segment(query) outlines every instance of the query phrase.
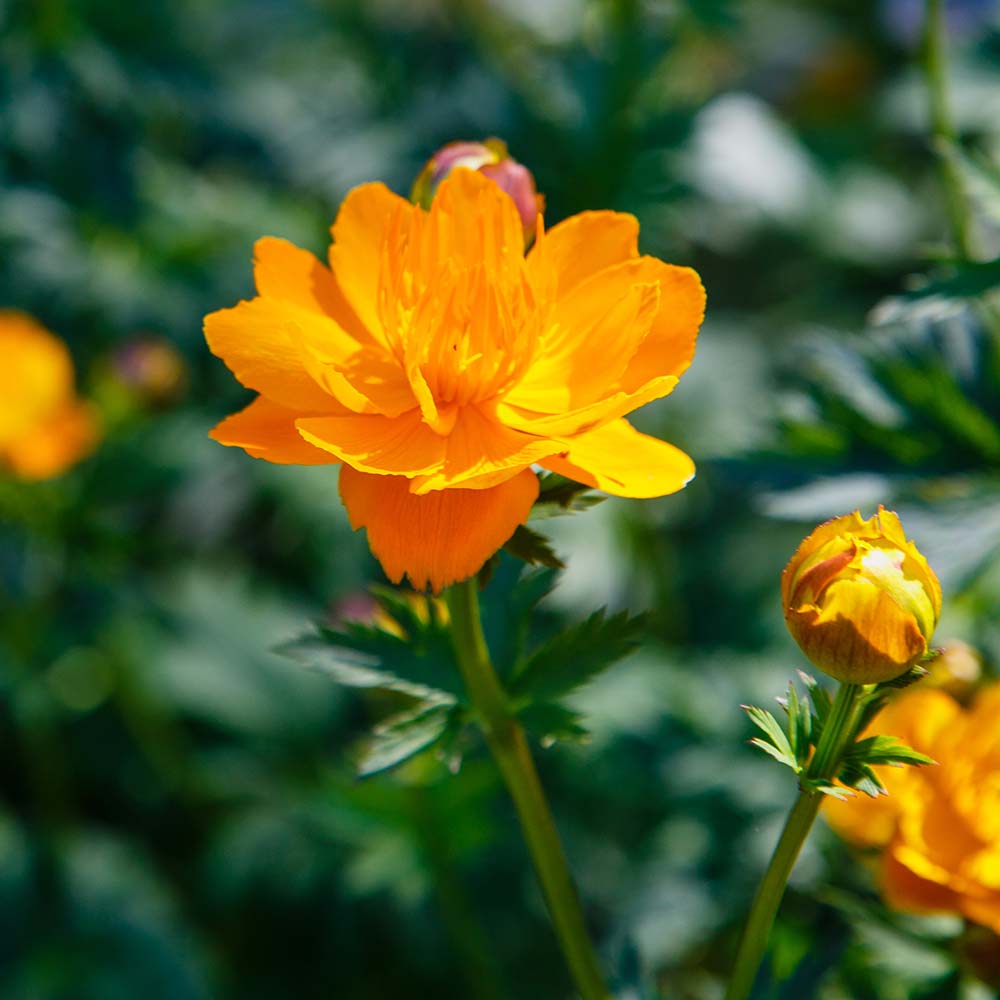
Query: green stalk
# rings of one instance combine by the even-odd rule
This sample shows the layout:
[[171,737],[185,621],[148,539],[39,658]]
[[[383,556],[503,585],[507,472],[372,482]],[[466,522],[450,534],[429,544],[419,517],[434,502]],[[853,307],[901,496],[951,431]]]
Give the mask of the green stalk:
[[[951,116],[948,93],[947,35],[944,0],[926,0],[923,40],[923,73],[929,101],[932,140],[938,148],[939,173],[945,197],[945,204],[957,256],[964,261],[975,260],[975,249],[972,241],[968,201],[959,169],[952,159],[944,153],[942,147],[957,144],[958,133]],[[985,326],[1000,350],[1000,315],[994,305],[987,301],[978,303],[978,311]]]
[[[932,138],[939,147],[954,144],[958,137],[949,109],[947,84],[948,78],[946,41],[947,37],[943,0],[926,0],[923,40],[923,68],[929,97]],[[939,148],[938,160],[948,216],[955,245],[960,257],[967,260],[972,258],[969,219],[961,178],[953,161]]]
[[452,586],[444,595],[450,611],[452,639],[468,694],[489,747],[516,807],[522,829],[563,954],[582,1000],[609,1000],[610,996],[588,935],[577,895],[558,836],[522,727],[510,710],[506,695],[494,670],[481,627],[476,579]]
[[746,1000],[750,995],[788,879],[817,815],[824,796],[810,786],[810,781],[817,779],[829,780],[836,774],[845,751],[855,735],[858,702],[863,691],[863,686],[841,683],[796,802],[789,814],[767,869],[754,897],[741,940],[725,1000]]

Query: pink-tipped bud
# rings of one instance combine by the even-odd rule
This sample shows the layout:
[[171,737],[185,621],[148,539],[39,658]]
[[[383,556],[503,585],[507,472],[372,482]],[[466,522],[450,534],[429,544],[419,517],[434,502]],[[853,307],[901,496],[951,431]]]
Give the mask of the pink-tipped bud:
[[428,209],[438,185],[451,171],[459,167],[478,171],[496,182],[513,200],[521,218],[527,241],[534,236],[537,215],[544,211],[544,197],[537,192],[533,176],[529,170],[510,156],[505,143],[498,138],[490,138],[483,142],[456,141],[445,145],[430,158],[415,181],[411,193],[411,201]]

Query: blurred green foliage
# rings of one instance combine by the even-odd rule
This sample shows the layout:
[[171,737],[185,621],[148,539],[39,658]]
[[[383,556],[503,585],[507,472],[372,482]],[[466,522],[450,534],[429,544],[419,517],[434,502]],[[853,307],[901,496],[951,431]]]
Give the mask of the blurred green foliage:
[[[332,997],[547,998],[570,992],[500,780],[471,733],[455,734],[461,757],[422,755],[391,774],[356,780],[350,753],[374,722],[402,710],[398,692],[347,690],[270,652],[315,621],[336,628],[371,609],[368,586],[381,578],[362,538],[350,533],[329,468],[274,467],[208,441],[206,431],[247,397],[203,345],[201,316],[251,294],[251,243],[269,233],[321,252],[339,200],[353,184],[380,178],[402,193],[434,148],[451,139],[501,135],[546,192],[549,223],[581,209],[611,207],[640,217],[643,250],[700,270],[710,306],[696,362],[677,391],[638,420],[694,455],[700,475],[683,494],[655,501],[614,501],[540,526],[568,567],[533,619],[533,642],[602,607],[646,612],[639,649],[574,695],[564,725],[584,719],[590,742],[538,746],[540,765],[603,958],[622,997],[716,997],[751,893],[793,792],[793,778],[745,745],[753,731],[738,705],[780,696],[800,658],[782,629],[777,576],[799,539],[817,520],[880,501],[894,505],[945,584],[946,612],[937,636],[972,642],[992,672],[1000,661],[1000,334],[988,291],[997,285],[1000,40],[995,2],[950,2],[953,96],[963,147],[951,150],[973,199],[979,263],[956,261],[948,240],[915,52],[920,4],[616,0],[179,0],[8,0],[0,3],[0,306],[27,310],[71,344],[84,392],[107,404],[114,353],[140,335],[163,338],[183,354],[188,376],[177,396],[107,409],[107,438],[93,457],[57,481],[32,485],[0,480],[0,996],[14,1000]],[[880,908],[871,877],[822,829],[803,855],[779,923],[763,996],[852,1000],[985,996],[955,970],[954,921],[905,918]],[[486,626],[499,655],[512,637],[502,604]]]

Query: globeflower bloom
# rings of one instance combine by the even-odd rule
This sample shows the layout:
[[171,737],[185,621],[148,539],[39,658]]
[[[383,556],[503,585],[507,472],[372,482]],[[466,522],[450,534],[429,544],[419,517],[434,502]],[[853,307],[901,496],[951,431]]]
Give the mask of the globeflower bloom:
[[40,480],[57,476],[90,452],[98,439],[97,425],[91,406],[77,398],[74,387],[74,370],[70,353],[63,342],[26,314],[10,310],[0,310],[0,426],[0,465],[21,479]]
[[941,589],[935,574],[913,543],[907,540],[897,514],[882,508],[866,522],[858,511],[826,522],[811,533],[801,544],[782,574],[782,598],[788,630],[812,663],[832,677],[845,683],[864,684],[883,682],[899,677],[924,657],[941,609]]
[[911,688],[898,696],[879,716],[864,735],[889,734],[936,760],[937,767],[875,767],[889,794],[873,800],[863,796],[824,803],[825,817],[839,834],[857,846],[881,849],[878,865],[883,897],[894,908],[917,913],[953,913],[1000,933],[1000,683],[995,682],[983,688],[967,710],[942,689]]
[[705,294],[696,273],[637,253],[638,224],[631,215],[588,211],[545,231],[538,216],[536,242],[525,258],[521,220],[514,202],[490,178],[459,168],[441,182],[429,211],[405,201],[377,182],[350,191],[333,225],[328,267],[287,241],[265,237],[255,245],[256,298],[205,318],[208,345],[259,398],[212,430],[214,439],[273,462],[341,465],[340,492],[354,528],[366,527],[370,547],[394,583],[407,574],[414,587],[439,590],[474,574],[527,517],[539,489],[534,463],[611,494],[648,498],[678,491],[693,477],[693,462],[678,448],[634,430],[623,415],[671,391],[692,360]]

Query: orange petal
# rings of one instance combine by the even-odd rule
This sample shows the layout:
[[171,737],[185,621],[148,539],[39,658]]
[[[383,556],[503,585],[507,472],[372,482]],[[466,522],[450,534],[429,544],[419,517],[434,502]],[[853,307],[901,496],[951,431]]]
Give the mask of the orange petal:
[[263,397],[259,397],[243,410],[224,419],[210,433],[210,437],[224,445],[240,447],[253,457],[277,463],[311,465],[336,464],[338,460],[328,452],[313,446],[303,439],[296,429],[295,421],[301,412],[283,407]]
[[204,332],[212,352],[222,359],[242,384],[289,408],[296,408],[301,412],[341,411],[344,407],[319,385],[307,371],[302,352],[295,341],[296,333],[289,321],[297,315],[309,315],[277,299],[257,298],[241,302],[235,307],[214,312],[205,317]]
[[382,258],[390,229],[394,226],[408,229],[412,218],[419,210],[392,192],[383,183],[368,183],[355,188],[344,199],[332,228],[334,242],[329,251],[330,264],[340,288],[364,327],[377,339],[385,340],[378,311],[380,277],[382,270]]
[[360,471],[380,475],[416,476],[438,471],[444,463],[447,440],[432,431],[423,421],[419,409],[415,409],[393,419],[380,415],[360,415],[304,417],[296,422],[299,433],[312,444],[329,452]]
[[515,472],[559,451],[563,446],[552,439],[526,434],[506,427],[494,416],[475,406],[462,407],[454,427],[446,439],[446,449],[443,467],[438,471],[415,479],[411,487],[414,493],[420,494],[475,482],[475,488],[481,489],[510,478]]
[[354,412],[379,412],[389,416],[397,416],[416,405],[413,393],[401,367],[386,349],[381,340],[374,339],[357,317],[330,271],[311,254],[284,240],[267,237],[255,244],[255,280],[261,297],[282,300],[292,307],[287,310],[289,334],[293,342],[302,349],[307,370],[322,387]]
[[293,340],[300,348],[306,369],[320,386],[355,413],[379,413],[393,418],[416,406],[416,400],[403,368],[381,344],[375,342],[359,343],[331,318],[297,309],[289,309],[288,329]]
[[391,581],[398,584],[405,573],[416,589],[431,588],[435,593],[476,573],[526,519],[539,492],[536,474],[527,469],[498,486],[480,490],[448,489],[421,496],[412,495],[406,478],[367,475],[345,465],[340,473],[340,492],[353,529],[367,528],[369,546]]
[[668,395],[679,382],[675,376],[665,376],[652,380],[635,393],[616,392],[612,395],[582,407],[562,412],[541,413],[525,408],[510,405],[509,397],[497,407],[498,415],[506,426],[534,434],[561,437],[575,436],[617,419],[654,400]]
[[610,211],[590,211],[575,215],[559,223],[537,240],[528,255],[528,268],[535,286],[546,292],[546,298],[558,299],[570,293],[580,283],[603,269],[637,256],[639,225],[634,216]]
[[950,878],[949,874],[912,849],[901,843],[893,843],[883,857],[882,885],[884,898],[889,905],[900,910],[922,913],[959,912],[958,897],[948,884]]
[[21,435],[6,448],[6,460],[13,472],[22,478],[39,480],[55,477],[92,451],[99,437],[98,423],[93,409],[87,403],[71,401]]
[[541,464],[555,472],[613,495],[637,498],[657,497],[679,491],[694,477],[695,467],[690,457],[674,446],[637,431],[623,418],[562,442],[567,451],[565,457],[544,458]]
[[699,277],[693,269],[667,264],[653,257],[643,257],[618,267],[633,281],[643,282],[658,281],[660,290],[659,310],[653,320],[649,333],[631,359],[621,382],[621,389],[633,391],[655,377],[666,374],[680,376],[689,366],[694,356],[696,339],[705,313],[706,295]]
[[[635,354],[647,336],[659,308],[660,290],[657,282],[635,283],[618,267],[602,271],[578,285],[573,294],[559,301],[552,311],[537,354],[521,382],[505,396],[510,404],[542,412],[559,413],[588,404],[611,394]],[[664,369],[656,375],[671,374]]]
[[265,236],[256,242],[254,248],[254,279],[260,297],[283,300],[308,311],[329,316],[356,341],[362,343],[371,339],[346,299],[331,271],[311,253],[283,239]]
[[523,225],[514,201],[496,182],[473,170],[460,167],[455,169],[442,181],[435,194],[430,213],[430,224],[437,237],[436,252],[439,260],[449,260],[456,268],[485,266],[494,273],[515,271],[520,273],[524,265],[524,234]]

